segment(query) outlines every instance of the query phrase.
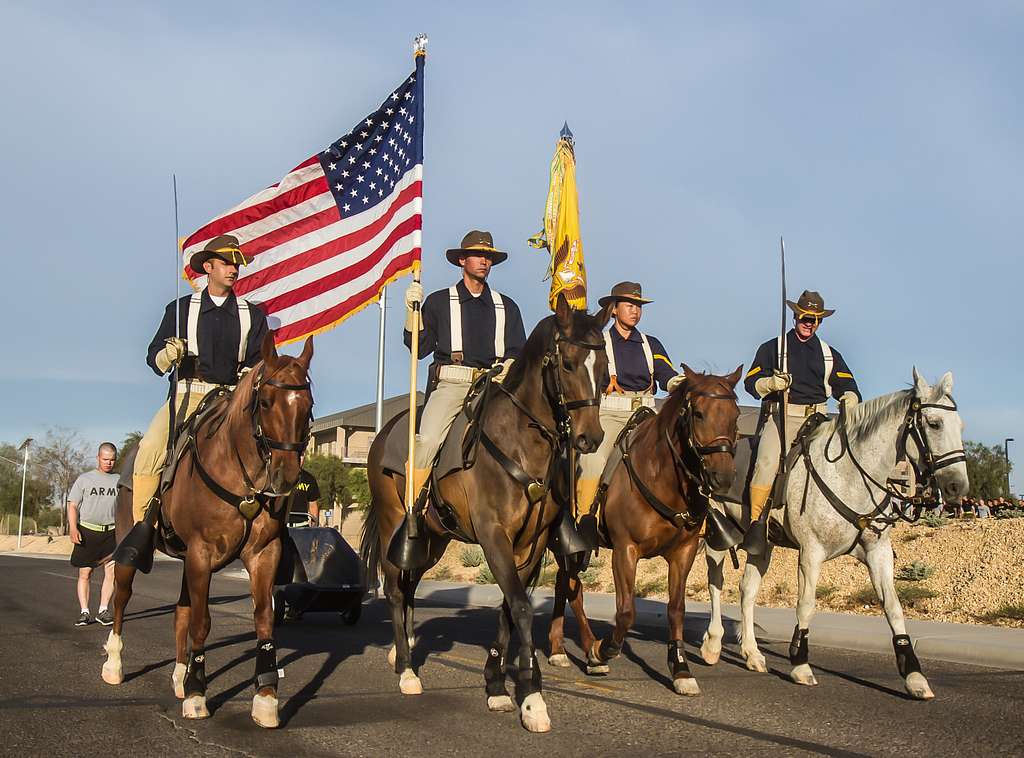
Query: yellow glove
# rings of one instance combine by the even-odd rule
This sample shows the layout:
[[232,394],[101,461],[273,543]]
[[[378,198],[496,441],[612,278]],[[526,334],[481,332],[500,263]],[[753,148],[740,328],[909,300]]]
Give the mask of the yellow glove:
[[495,364],[495,365],[502,365],[501,371],[491,380],[501,384],[506,377],[514,360],[510,358]]
[[[405,303],[407,312],[405,322],[405,330],[412,332],[417,326],[417,313],[414,309],[414,304],[418,303],[422,305],[423,295],[423,286],[418,282],[412,281],[407,289],[405,293]],[[418,328],[422,330],[422,322],[420,319],[418,323]]]
[[840,396],[839,401],[840,403],[844,404],[847,411],[851,410],[857,406],[860,402],[858,396],[852,391],[847,391]]
[[172,337],[167,339],[165,347],[156,354],[155,361],[161,372],[166,372],[173,366],[180,362],[186,353],[185,342],[179,338]]
[[755,382],[755,389],[762,399],[771,393],[784,391],[790,387],[792,383],[792,376],[789,374],[775,371],[773,375],[768,377],[763,377]]

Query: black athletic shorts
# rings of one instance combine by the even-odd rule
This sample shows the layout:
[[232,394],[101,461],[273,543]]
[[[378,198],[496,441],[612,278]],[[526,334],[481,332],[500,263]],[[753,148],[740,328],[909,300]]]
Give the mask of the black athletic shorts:
[[82,540],[80,544],[75,544],[70,559],[71,565],[80,568],[87,567],[92,568],[102,565],[106,559],[110,558],[116,546],[115,529],[110,529],[104,533],[79,525],[79,530]]

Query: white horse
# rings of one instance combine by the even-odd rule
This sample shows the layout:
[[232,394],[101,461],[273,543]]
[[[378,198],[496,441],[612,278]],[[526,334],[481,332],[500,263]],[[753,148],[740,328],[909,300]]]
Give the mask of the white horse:
[[[934,697],[914,652],[894,583],[894,560],[889,528],[898,518],[887,495],[886,481],[896,465],[898,450],[903,449],[925,485],[940,488],[946,499],[956,501],[968,492],[968,479],[962,441],[962,422],[952,397],[953,377],[948,371],[935,386],[931,386],[913,369],[914,387],[864,402],[846,414],[844,431],[841,418],[823,424],[807,438],[811,472],[802,456],[795,461],[788,483],[785,507],[772,512],[770,517],[799,548],[797,624],[790,647],[791,679],[798,684],[817,685],[808,660],[808,630],[815,608],[817,579],[823,562],[849,553],[867,566],[874,587],[892,631],[898,669],[908,693],[917,700]],[[754,630],[754,608],[758,589],[771,560],[772,544],[762,556],[748,556],[741,582],[741,652],[750,671],[767,672],[764,655],[759,651]],[[700,650],[706,663],[715,664],[720,656],[724,631],[721,618],[721,594],[725,553],[707,549],[712,616]],[[743,517],[741,505],[726,502],[725,507],[737,522]]]

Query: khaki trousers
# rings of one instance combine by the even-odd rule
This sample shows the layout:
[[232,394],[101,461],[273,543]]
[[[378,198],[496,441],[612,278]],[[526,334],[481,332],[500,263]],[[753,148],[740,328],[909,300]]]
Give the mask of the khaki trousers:
[[[751,487],[772,487],[778,470],[780,461],[780,437],[776,419],[777,412],[769,415],[760,434],[756,460],[751,480]],[[813,406],[796,405],[790,404],[788,408],[785,433],[787,454],[800,428],[809,414],[807,408],[825,410],[825,405]]]
[[[600,484],[600,480],[616,441],[629,419],[633,414],[633,410],[613,410],[602,406],[599,413],[600,423],[604,436],[596,452],[580,456],[580,475],[576,485],[578,514],[585,514],[589,512]],[[630,392],[623,397],[647,397],[650,393]]]
[[462,381],[447,379],[440,379],[436,387],[431,393],[423,410],[416,442],[414,468],[421,471],[430,468],[452,424],[462,408],[465,399],[471,387],[471,381]]

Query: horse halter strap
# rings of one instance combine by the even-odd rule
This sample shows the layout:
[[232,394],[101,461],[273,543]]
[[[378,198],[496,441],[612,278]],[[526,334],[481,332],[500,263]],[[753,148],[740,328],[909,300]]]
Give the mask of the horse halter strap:
[[[950,397],[950,404],[934,403],[925,403],[915,396],[910,404],[897,445],[897,460],[907,459],[914,470],[919,486],[925,482],[924,490],[933,486],[937,497],[941,498],[941,491],[935,480],[936,473],[943,468],[967,461],[964,448],[947,451],[936,456],[929,445],[927,436],[921,426],[924,409],[929,408],[956,412],[958,408],[954,400]],[[906,454],[906,442],[908,438],[913,439],[918,448],[922,461],[916,462]]]
[[[303,452],[308,444],[310,433],[310,426],[307,422],[305,438],[297,442],[284,442],[268,437],[263,433],[259,415],[259,389],[264,385],[288,391],[298,391],[311,392],[311,385],[307,377],[307,382],[299,384],[289,384],[273,379],[274,373],[270,378],[262,379],[262,368],[254,380],[253,393],[253,409],[252,413],[254,434],[259,447],[291,452]],[[265,461],[269,459],[269,449],[264,457],[262,449],[261,454]]]
[[[692,398],[697,397],[705,397],[717,400],[738,400],[735,392],[692,391],[686,393],[686,399],[679,413],[680,423],[686,425],[687,433],[682,454],[677,452],[668,435],[668,428],[665,429],[665,438],[676,465],[692,481],[696,484],[701,495],[706,498],[710,496],[713,486],[704,463],[705,456],[717,453],[734,454],[736,440],[724,435],[717,436],[707,444],[700,444],[694,430]],[[692,453],[696,460],[696,472],[686,462],[684,456],[688,450]]]

